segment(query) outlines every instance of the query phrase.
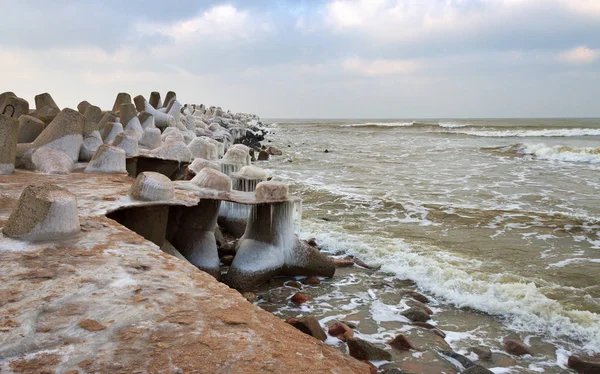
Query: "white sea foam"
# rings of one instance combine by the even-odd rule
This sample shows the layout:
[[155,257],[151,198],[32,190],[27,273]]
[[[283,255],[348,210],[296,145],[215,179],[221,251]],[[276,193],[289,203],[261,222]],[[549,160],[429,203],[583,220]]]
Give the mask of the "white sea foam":
[[364,123],[360,123],[350,124],[341,125],[341,127],[408,127],[413,126],[414,122],[368,122]]
[[[326,249],[333,252],[347,252],[360,258],[369,263],[382,265],[381,271],[394,274],[401,279],[412,279],[422,288],[460,307],[470,307],[490,314],[504,317],[509,327],[519,331],[525,331],[544,334],[559,339],[566,339],[580,342],[579,348],[589,352],[600,352],[600,316],[592,312],[566,309],[561,303],[546,296],[534,282],[501,282],[497,275],[477,271],[481,263],[445,252],[439,248],[434,250],[408,245],[400,239],[391,239],[346,233],[340,226],[328,233],[324,233],[322,224],[307,221],[305,227],[307,236],[315,236],[321,245]],[[395,314],[393,310],[384,311],[380,309],[377,317],[385,320]],[[332,228],[335,224],[327,225]]]
[[600,129],[584,128],[570,128],[566,129],[551,129],[529,130],[463,130],[451,131],[445,132],[451,134],[461,134],[482,137],[563,137],[586,136],[600,136]]
[[600,163],[600,148],[584,147],[553,146],[549,146],[540,142],[539,144],[525,144],[518,146],[517,150],[521,153],[534,156],[539,159],[552,161],[575,162]]
[[449,122],[440,122],[439,125],[440,127],[445,128],[459,128],[468,126],[469,125]]

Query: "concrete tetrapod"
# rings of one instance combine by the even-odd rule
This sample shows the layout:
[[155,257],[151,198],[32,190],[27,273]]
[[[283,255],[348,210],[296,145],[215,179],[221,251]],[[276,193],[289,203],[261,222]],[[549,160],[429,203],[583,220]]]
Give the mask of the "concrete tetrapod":
[[53,240],[68,238],[80,231],[77,203],[76,196],[64,188],[51,184],[28,185],[23,191],[16,206],[3,229],[4,235],[15,238],[32,241]]
[[61,111],[33,142],[33,148],[38,148],[44,146],[61,150],[67,154],[74,162],[78,161],[80,149],[83,139],[84,116],[77,111],[69,108],[66,108]]
[[[221,201],[210,199],[201,199],[197,206],[183,209],[178,220],[179,224],[178,229],[172,241],[177,250],[191,263],[200,269],[219,279],[221,274],[219,268],[220,262],[214,232],[217,222],[218,213]],[[231,190],[231,180],[225,175],[211,168],[204,168],[192,179],[191,183],[200,188],[220,192],[227,192]]]
[[30,143],[34,141],[41,133],[44,130],[45,126],[44,122],[37,118],[33,116],[29,115],[23,115],[18,118],[19,124],[19,128],[18,143]]
[[137,115],[135,106],[131,103],[121,104],[120,113],[120,122],[123,126],[125,131],[134,132],[137,140],[138,140],[142,137],[143,133],[143,129],[139,119]]
[[175,126],[176,124],[175,119],[170,115],[166,113],[162,112],[158,110],[148,103],[142,95],[139,95],[134,98],[136,109],[140,112],[144,111],[148,113],[153,115],[156,127],[160,128],[164,128],[170,126]]
[[85,169],[84,173],[127,173],[126,166],[126,154],[124,150],[120,148],[108,145],[101,145],[98,149]]
[[285,264],[286,252],[291,250],[295,239],[293,228],[293,202],[288,199],[288,184],[273,182],[259,183],[255,191],[256,198],[268,197],[281,202],[265,203],[253,205],[250,212],[245,232],[239,241],[237,253],[225,279],[225,283],[234,288],[241,290],[246,290],[262,284],[280,273]]
[[14,172],[17,149],[17,144],[19,132],[19,121],[15,118],[8,115],[0,114],[0,175],[5,174],[10,174]]
[[[222,203],[219,215],[218,224],[235,237],[238,238],[244,234],[250,210],[250,206],[233,202],[226,201]],[[254,192],[258,183],[268,180],[268,174],[262,168],[250,165],[242,167],[239,173],[234,173],[231,177],[233,190],[247,192]]]
[[149,171],[140,173],[132,185],[129,194],[134,199],[146,201],[152,201],[171,200],[174,196],[174,188],[173,184],[169,178],[159,173]]

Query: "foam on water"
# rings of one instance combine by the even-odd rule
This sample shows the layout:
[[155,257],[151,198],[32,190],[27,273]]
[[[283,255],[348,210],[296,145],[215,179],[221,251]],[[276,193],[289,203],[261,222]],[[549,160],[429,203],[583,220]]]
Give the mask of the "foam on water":
[[346,124],[340,126],[342,127],[408,127],[413,126],[414,122],[367,122],[365,123]]
[[[400,239],[390,239],[367,235],[345,233],[343,229],[337,228],[324,234],[322,224],[309,222],[305,226],[306,236],[314,236],[325,249],[334,252],[346,252],[360,258],[369,263],[381,265],[382,272],[390,273],[401,279],[412,279],[423,289],[460,307],[468,307],[503,317],[510,328],[520,331],[545,334],[555,339],[576,342],[579,348],[589,352],[600,352],[600,315],[591,312],[567,309],[557,301],[546,296],[533,280],[527,282],[503,281],[507,274],[493,274],[476,271],[481,264],[477,261],[445,252],[441,250],[424,249],[414,245],[409,245]],[[395,310],[376,310],[376,317],[383,320],[391,318]]]
[[588,136],[600,136],[600,129],[586,128],[564,128],[560,129],[551,129],[529,130],[464,130],[450,131],[442,132],[445,134],[460,134],[481,137],[565,137]]
[[584,147],[554,146],[549,146],[542,143],[536,144],[524,144],[517,146],[517,151],[524,154],[534,156],[538,159],[553,161],[573,162],[577,162],[600,163],[600,148]]

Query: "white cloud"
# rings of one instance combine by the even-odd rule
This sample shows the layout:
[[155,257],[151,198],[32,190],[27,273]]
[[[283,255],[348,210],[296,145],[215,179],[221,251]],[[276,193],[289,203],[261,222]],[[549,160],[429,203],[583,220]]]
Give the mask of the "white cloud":
[[522,25],[529,27],[535,27],[544,24],[544,19],[536,19],[545,12],[569,14],[579,17],[600,17],[600,0],[450,0],[438,1],[410,0],[333,0],[326,5],[324,15],[324,23],[337,32],[355,32],[359,36],[366,36],[379,42],[395,42],[409,40],[422,40],[431,37],[442,37],[450,35],[456,37],[477,37],[478,33],[504,29],[512,23],[525,21],[532,17],[540,22]]
[[558,59],[563,62],[571,64],[588,64],[600,60],[600,50],[596,49],[591,49],[584,46],[580,46],[564,52],[558,55]]
[[219,5],[209,9],[195,17],[178,21],[168,24],[142,23],[138,23],[137,30],[143,34],[151,35],[158,34],[172,38],[177,41],[198,41],[202,38],[208,38],[219,41],[225,41],[235,39],[251,39],[261,32],[267,32],[271,30],[271,25],[265,22],[259,22],[246,11],[242,11],[231,5]]
[[379,59],[371,60],[365,60],[357,58],[353,58],[343,61],[343,68],[347,71],[371,77],[383,76],[388,75],[409,74],[417,70],[417,65],[414,61],[402,60]]

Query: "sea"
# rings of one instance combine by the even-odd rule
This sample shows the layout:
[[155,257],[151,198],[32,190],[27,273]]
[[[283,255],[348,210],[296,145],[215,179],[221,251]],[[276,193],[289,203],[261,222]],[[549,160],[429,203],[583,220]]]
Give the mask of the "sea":
[[[415,289],[432,299],[432,323],[446,333],[445,341],[456,351],[476,361],[472,347],[487,347],[499,358],[485,365],[496,373],[568,373],[567,360],[571,354],[600,354],[600,119],[347,119],[265,120],[270,133],[266,144],[280,148],[284,154],[261,164],[278,180],[289,182],[291,192],[303,199],[301,238],[316,238],[322,250],[338,256],[352,255],[379,270],[364,272],[342,272],[312,292],[313,301],[304,306],[280,308],[274,313],[284,316],[303,314],[317,315],[323,325],[335,319],[355,320],[359,337],[382,345],[401,332],[422,344],[427,344],[400,313],[408,307],[393,285],[413,284]],[[502,343],[505,338],[519,338],[532,348],[534,356],[505,357]],[[394,355],[395,362],[437,360],[440,355],[425,350]],[[442,364],[428,368],[428,372],[458,372],[460,367]],[[327,344],[341,345],[337,339],[329,338]]]

